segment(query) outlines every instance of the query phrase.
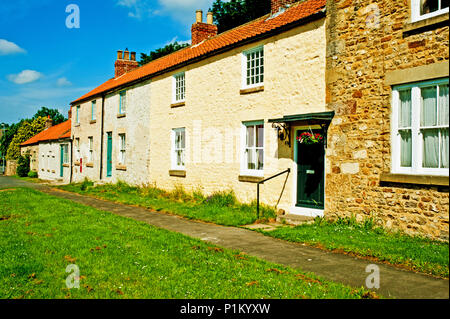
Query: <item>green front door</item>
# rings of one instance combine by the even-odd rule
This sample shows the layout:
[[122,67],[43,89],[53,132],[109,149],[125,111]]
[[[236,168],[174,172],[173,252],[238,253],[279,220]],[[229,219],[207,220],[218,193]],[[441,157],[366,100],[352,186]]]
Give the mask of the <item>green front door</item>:
[[112,134],[113,133],[109,132],[107,134],[107,177],[111,177],[112,175]]
[[297,201],[296,206],[301,207],[317,209],[324,209],[324,187],[325,167],[324,163],[325,153],[324,145],[322,143],[314,144],[303,144],[297,141]]
[[60,177],[62,178],[64,175],[64,145],[60,145]]

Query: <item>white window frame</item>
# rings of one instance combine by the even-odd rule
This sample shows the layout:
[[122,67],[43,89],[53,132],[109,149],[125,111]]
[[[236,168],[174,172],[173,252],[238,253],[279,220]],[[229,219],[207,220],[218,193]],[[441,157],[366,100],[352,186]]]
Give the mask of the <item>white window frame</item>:
[[126,114],[127,110],[127,91],[125,90],[119,92],[119,115],[121,115]]
[[80,124],[80,106],[78,106],[80,105],[76,106],[76,124]]
[[[265,65],[264,60],[265,62],[264,46],[260,46],[244,51],[242,54],[242,85],[241,85],[243,89],[247,89],[252,88],[259,87],[264,85],[265,77]],[[263,66],[263,73],[262,71],[263,80],[264,81],[252,84],[247,84],[247,73],[248,69],[247,64],[248,60],[248,56],[258,51],[262,51],[263,55],[262,59],[263,63],[262,68]],[[258,75],[261,76],[261,73]]]
[[[426,19],[441,15],[449,12],[449,8],[448,7],[443,9],[438,10],[434,12],[422,15],[420,13],[421,1],[423,0],[411,0],[411,22],[415,22]],[[441,5],[441,1],[443,0],[438,0],[439,2],[439,8]]]
[[81,158],[80,140],[80,138],[75,138],[75,142],[76,156],[77,161],[79,162]]
[[67,144],[63,144],[63,164],[69,164],[69,145]]
[[[391,172],[394,174],[421,175],[422,176],[449,176],[449,168],[423,168],[423,137],[420,126],[421,110],[421,88],[425,87],[434,86],[438,86],[437,96],[439,96],[439,85],[448,84],[450,80],[447,78],[435,80],[425,81],[411,84],[394,86],[392,91],[391,130]],[[400,95],[399,91],[411,89],[411,108],[412,152],[412,163],[411,167],[401,167],[400,163],[401,157],[400,149],[401,143],[401,137],[399,133],[399,117]],[[448,127],[449,126],[435,126],[436,129]]]
[[[186,76],[185,72],[179,72],[181,73],[174,74],[172,78],[172,102],[175,103],[180,103],[185,102],[186,92]],[[180,89],[182,92],[182,96],[178,96],[178,89],[177,85],[179,84],[183,84],[182,88],[180,85]]]
[[92,121],[96,121],[96,103],[97,101],[95,100],[91,102],[91,119]]
[[[186,165],[186,129],[184,128],[175,128],[177,129],[172,129],[171,134],[171,145],[172,143],[171,152],[171,166],[172,170],[176,170],[185,171]],[[181,133],[184,132],[184,148],[178,148],[176,144],[176,137],[177,133]],[[177,156],[178,156],[177,151],[182,151],[184,159],[184,165],[178,165]]]
[[126,161],[126,135],[125,133],[121,133],[120,135],[119,133],[119,141],[120,145],[119,152],[119,162],[121,165],[125,165]]
[[[265,128],[265,124],[263,120],[255,121],[243,122],[241,128],[241,170],[240,174],[243,176],[247,176],[264,177],[264,168],[266,159],[265,148],[265,139],[266,135]],[[255,150],[260,149],[264,150],[263,151],[263,169],[248,169],[247,157],[247,153],[249,148],[247,145],[247,127],[252,126],[258,126],[263,125],[264,132],[263,145],[264,146],[260,147],[256,146],[256,138],[257,132],[255,129],[255,136],[254,147],[250,147]],[[255,156],[255,161],[257,158]]]
[[88,138],[89,144],[89,154],[88,163],[93,163],[94,157],[94,145],[93,138],[92,136]]

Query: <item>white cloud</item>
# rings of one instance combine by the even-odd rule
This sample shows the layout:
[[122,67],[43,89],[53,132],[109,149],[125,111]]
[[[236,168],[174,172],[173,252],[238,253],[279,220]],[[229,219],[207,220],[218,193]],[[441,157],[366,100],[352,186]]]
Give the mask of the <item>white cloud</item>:
[[72,84],[66,77],[62,77],[57,80],[57,85],[58,87],[71,86]]
[[12,42],[8,41],[4,39],[0,39],[0,56],[3,55],[15,54],[20,53],[25,53],[26,51],[18,46],[18,45]]
[[168,16],[177,21],[187,25],[192,24],[195,19],[195,11],[198,9],[207,10],[211,7],[214,0],[137,0],[117,0],[117,5],[130,9],[127,16],[138,19],[149,17],[153,15]]
[[24,84],[33,82],[39,80],[43,75],[40,73],[36,71],[32,70],[25,70],[17,74],[12,74],[8,76],[8,80],[16,84]]

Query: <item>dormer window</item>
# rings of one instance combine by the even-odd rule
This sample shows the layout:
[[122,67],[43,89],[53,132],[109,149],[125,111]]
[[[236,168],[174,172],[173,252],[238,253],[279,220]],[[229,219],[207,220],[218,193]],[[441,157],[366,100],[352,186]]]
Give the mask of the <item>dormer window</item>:
[[449,11],[449,0],[411,0],[411,11],[412,15],[411,19],[413,23],[414,22],[429,18],[443,14],[448,13]]

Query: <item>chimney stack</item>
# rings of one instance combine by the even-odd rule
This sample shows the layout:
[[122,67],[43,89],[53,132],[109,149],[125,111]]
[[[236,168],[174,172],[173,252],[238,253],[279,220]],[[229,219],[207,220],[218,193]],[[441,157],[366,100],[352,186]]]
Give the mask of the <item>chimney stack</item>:
[[218,29],[216,25],[214,25],[213,13],[208,11],[207,18],[207,23],[203,23],[203,12],[200,10],[196,10],[196,23],[192,25],[192,45],[195,45],[209,38],[217,35]]
[[49,115],[48,115],[47,119],[45,123],[45,129],[47,129],[53,126],[53,122]]
[[116,78],[122,76],[122,75],[131,71],[139,67],[139,65],[137,61],[136,60],[136,52],[131,52],[131,59],[130,57],[130,53],[127,48],[125,51],[121,50],[117,51],[117,59],[115,63],[115,76]]
[[294,3],[300,1],[298,0],[271,0],[271,11],[272,15],[278,13],[280,10],[285,8]]

